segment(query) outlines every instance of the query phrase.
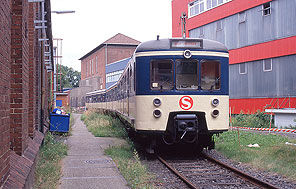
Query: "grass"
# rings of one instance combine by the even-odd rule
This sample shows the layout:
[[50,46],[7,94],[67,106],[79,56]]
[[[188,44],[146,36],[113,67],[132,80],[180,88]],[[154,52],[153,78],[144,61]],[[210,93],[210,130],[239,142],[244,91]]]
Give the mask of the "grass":
[[[232,124],[233,126],[246,127],[265,128],[269,128],[270,126],[270,115],[266,114],[263,112],[258,111],[254,114],[244,114],[242,113],[232,117]],[[271,127],[272,128],[274,128],[275,127],[273,122],[272,120]]]
[[130,141],[128,145],[116,146],[111,147],[105,150],[106,154],[112,157],[112,158],[115,162],[116,163],[119,170],[128,183],[130,187],[135,189],[138,188],[152,188],[152,180],[153,176],[149,174],[147,169],[141,162],[139,156],[137,152],[132,146],[133,146]]
[[85,123],[88,129],[94,136],[99,137],[118,137],[123,138],[127,137],[127,134],[124,127],[120,121],[119,119],[116,119],[108,115],[100,114],[99,114],[95,112],[88,111],[81,116],[81,120]]
[[142,165],[138,154],[134,147],[133,143],[127,138],[127,134],[122,124],[119,120],[112,117],[108,115],[105,115],[93,112],[86,112],[81,116],[81,120],[85,123],[88,129],[94,136],[105,137],[113,137],[124,138],[128,141],[126,144],[119,146],[112,146],[105,150],[105,154],[112,157],[118,168],[121,173],[128,183],[131,188],[152,188],[152,176],[148,172],[147,168],[143,165]]
[[[294,143],[295,145],[296,141],[282,136],[269,134],[269,135],[258,134],[256,133],[244,131],[239,131],[239,140],[237,131],[229,131],[215,138],[217,151],[219,151],[224,155],[229,158],[233,159],[240,162],[246,163],[254,167],[268,171],[275,172],[287,177],[295,181],[296,175],[296,146],[284,144],[287,142]],[[258,148],[251,148],[246,145],[258,143],[260,147]]]
[[61,176],[61,167],[59,164],[63,157],[67,155],[67,146],[61,142],[56,141],[51,133],[48,133],[45,138],[44,143],[40,151],[39,158],[35,172],[35,181],[34,188],[43,189],[49,189],[56,188],[58,184],[58,182]]

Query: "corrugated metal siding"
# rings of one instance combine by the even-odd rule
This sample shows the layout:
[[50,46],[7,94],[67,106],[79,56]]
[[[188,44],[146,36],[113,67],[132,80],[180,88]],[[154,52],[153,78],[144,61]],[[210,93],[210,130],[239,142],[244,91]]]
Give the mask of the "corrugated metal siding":
[[296,96],[296,76],[295,72],[296,68],[296,55],[292,55],[272,59],[272,71],[263,72],[263,60],[256,61],[245,63],[247,68],[247,74],[239,74],[239,64],[230,65],[230,98],[246,98],[269,97]]
[[234,49],[246,46],[264,42],[296,35],[296,20],[295,22],[296,15],[296,0],[282,0],[280,1],[271,1],[271,14],[268,16],[262,16],[262,6],[258,6],[254,8],[245,11],[246,15],[246,21],[239,24],[239,14],[235,14],[219,21],[222,22],[222,30],[217,30],[218,21],[210,23],[206,25],[202,26],[204,30],[204,35],[200,36],[200,27],[189,31],[189,37],[199,37],[216,40],[225,44],[229,50]]

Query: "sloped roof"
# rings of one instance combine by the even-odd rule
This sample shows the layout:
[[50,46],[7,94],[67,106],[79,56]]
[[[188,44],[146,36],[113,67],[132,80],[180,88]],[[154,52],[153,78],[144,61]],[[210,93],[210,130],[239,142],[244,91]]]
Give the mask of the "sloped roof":
[[141,43],[141,42],[127,36],[120,33],[119,33],[114,36],[110,38],[92,50],[80,58],[79,60],[85,59],[86,58],[106,45],[124,46],[136,46]]
[[141,43],[141,42],[127,36],[123,34],[119,33],[114,36],[105,41],[103,44],[133,44],[137,45]]
[[125,58],[127,59],[120,60],[116,62],[109,64],[106,65],[106,74],[117,71],[122,70],[124,70],[128,63],[131,58]]

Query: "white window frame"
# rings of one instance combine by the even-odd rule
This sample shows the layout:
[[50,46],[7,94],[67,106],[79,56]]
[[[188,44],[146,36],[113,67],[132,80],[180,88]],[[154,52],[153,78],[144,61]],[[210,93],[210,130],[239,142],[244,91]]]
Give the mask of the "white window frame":
[[[262,4],[262,16],[267,16],[271,15],[271,6],[272,8],[271,3],[272,2],[269,2]],[[264,7],[265,4],[269,4],[269,8],[265,8]],[[265,14],[265,11],[268,10],[269,9],[269,14]]]
[[[273,63],[272,59],[264,59],[263,62],[263,72],[268,72],[272,71],[273,67],[272,68]],[[270,65],[271,63],[270,68],[271,69],[265,69],[266,67],[265,66],[265,62],[266,60],[270,60]]]
[[223,27],[223,25],[222,20],[217,20],[216,25],[216,31],[222,31]]
[[239,23],[245,23],[246,21],[246,11],[241,11],[243,12],[238,13],[238,19]]
[[[212,9],[222,5],[231,1],[233,0],[223,0],[223,2],[219,4],[218,1],[220,0],[216,0],[214,1],[217,1],[217,5],[215,6],[213,6],[213,2],[214,0],[209,0],[211,1],[207,0],[195,0],[195,1],[188,3],[188,18],[190,18],[198,15]],[[195,12],[195,7],[198,6],[198,13]],[[199,11],[201,10],[200,7],[203,6],[203,11]],[[210,6],[207,5],[210,4]],[[202,4],[204,5],[201,5]]]
[[205,34],[204,29],[205,29],[202,25],[200,28],[200,33],[199,37],[202,38],[203,38]]
[[[247,74],[247,63],[242,63],[240,64],[239,65],[239,74],[244,75],[242,74]],[[245,72],[242,72],[241,70],[241,66],[244,65],[245,67]]]

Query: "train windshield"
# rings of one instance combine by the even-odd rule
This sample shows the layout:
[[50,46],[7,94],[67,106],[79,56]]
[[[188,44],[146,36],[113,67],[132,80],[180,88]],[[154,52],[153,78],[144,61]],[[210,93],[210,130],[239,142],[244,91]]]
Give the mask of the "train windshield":
[[180,90],[181,89],[188,90],[193,89],[197,90],[198,88],[198,80],[199,76],[198,65],[198,61],[196,60],[192,60],[178,59],[180,60],[176,60],[176,88]]
[[173,61],[171,60],[152,60],[151,63],[151,81],[150,79],[151,84],[150,84],[152,89],[161,90],[169,90],[173,89],[174,85],[173,84]]
[[201,88],[204,90],[219,90],[220,88],[220,76],[221,72],[220,67],[220,62],[216,60],[202,60],[201,63]]

